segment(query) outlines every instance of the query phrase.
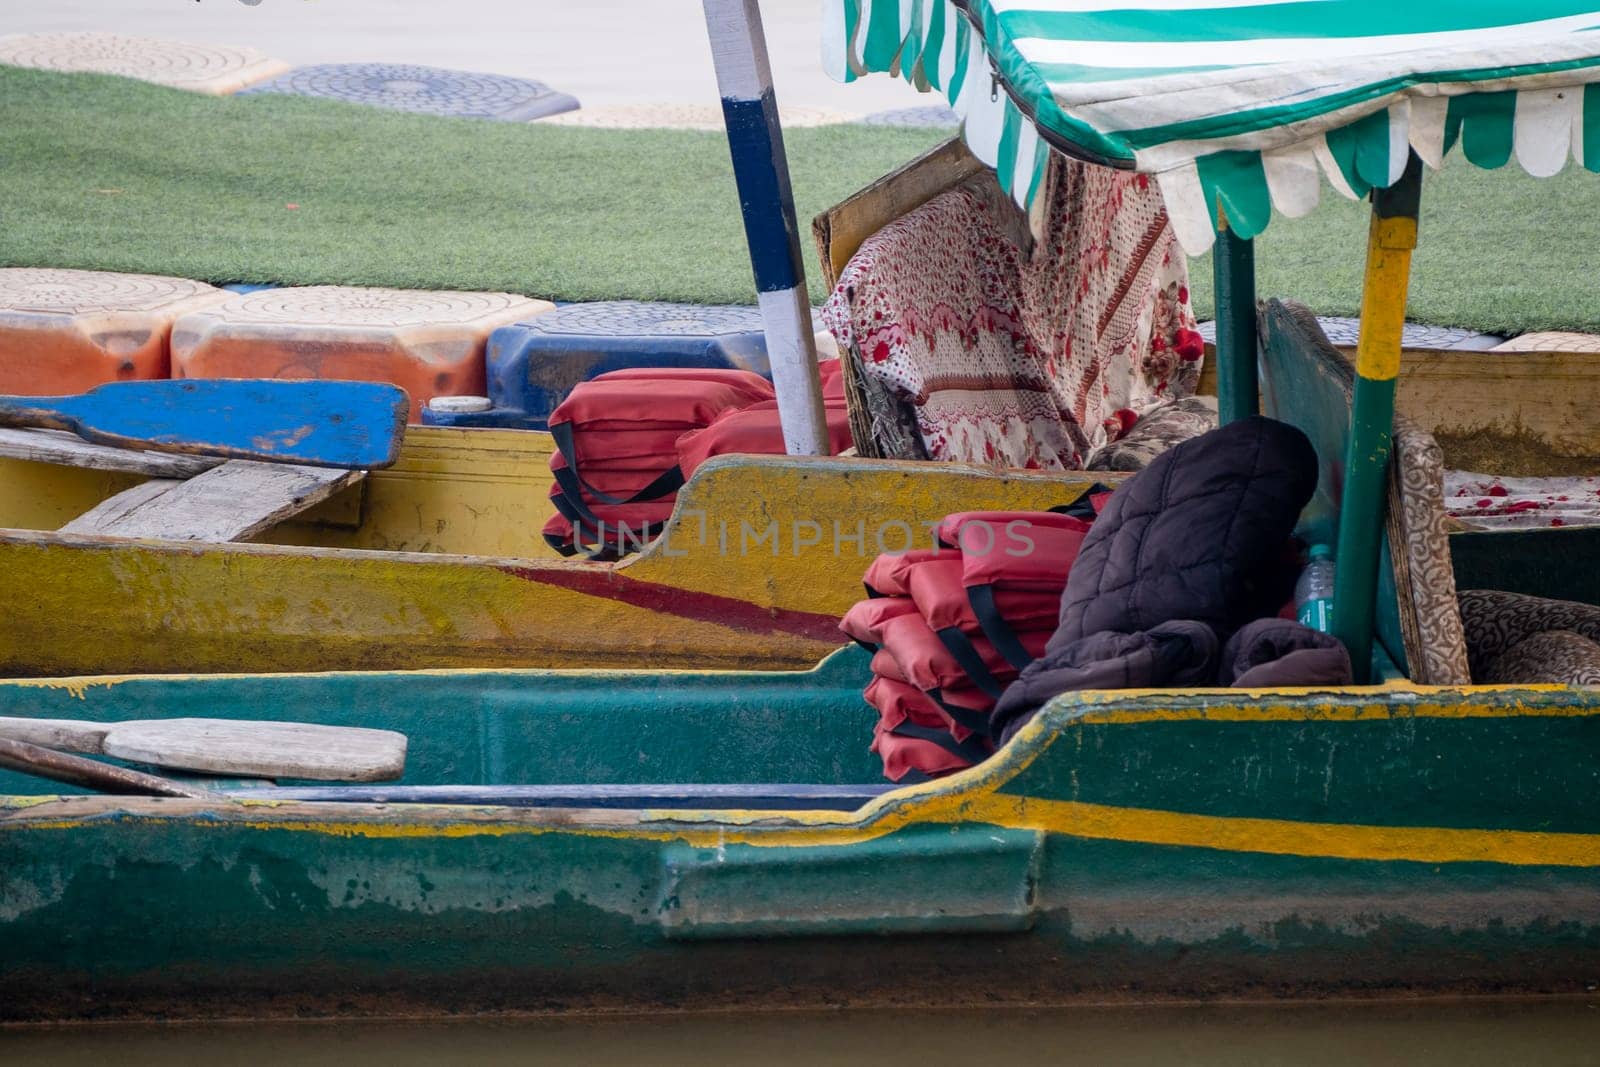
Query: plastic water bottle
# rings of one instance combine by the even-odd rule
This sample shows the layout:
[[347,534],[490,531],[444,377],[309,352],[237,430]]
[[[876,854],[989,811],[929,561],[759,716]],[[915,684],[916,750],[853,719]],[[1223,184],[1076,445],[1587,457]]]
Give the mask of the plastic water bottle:
[[1298,622],[1324,633],[1331,632],[1335,571],[1332,548],[1324,543],[1310,547],[1309,562],[1297,581],[1295,595]]

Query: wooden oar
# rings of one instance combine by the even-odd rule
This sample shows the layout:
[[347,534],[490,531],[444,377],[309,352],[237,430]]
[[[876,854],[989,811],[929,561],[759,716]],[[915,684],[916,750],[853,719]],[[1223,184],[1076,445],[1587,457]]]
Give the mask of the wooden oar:
[[284,722],[188,718],[97,723],[83,721],[0,717],[0,737],[33,745],[112,757],[150,765],[236,777],[365,782],[393,780],[403,775],[407,745],[407,736],[393,731]]
[[0,738],[0,767],[31,775],[112,794],[202,798],[215,794],[167,779],[18,741]]
[[384,468],[396,460],[409,406],[405,392],[394,385],[365,382],[183,379],[108,383],[82,395],[61,397],[0,397],[0,426],[43,427],[70,431],[91,442],[132,449],[197,454],[354,469]]

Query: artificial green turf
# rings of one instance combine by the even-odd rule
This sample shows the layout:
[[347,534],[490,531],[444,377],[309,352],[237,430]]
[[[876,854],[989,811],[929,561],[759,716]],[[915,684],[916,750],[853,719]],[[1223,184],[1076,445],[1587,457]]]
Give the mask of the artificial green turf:
[[[107,76],[58,74],[0,67],[0,265],[55,266],[171,274],[215,282],[350,284],[510,291],[562,300],[653,299],[753,303],[754,289],[725,136],[716,132],[582,129],[412,115],[331,101],[272,95],[215,98]],[[785,131],[812,295],[822,298],[809,229],[812,216],[948,136],[938,132],[838,126]]]
[[[505,290],[566,300],[622,298],[748,303],[754,295],[725,141],[719,133],[581,129],[413,116],[327,101],[274,96],[212,98],[110,77],[0,69],[0,264],[66,266],[176,274],[218,282],[329,283]],[[1456,153],[1442,173],[1428,175],[1410,311],[1413,320],[1505,332],[1564,328],[1600,330],[1600,177],[1573,168],[1552,179],[1532,180],[1513,163],[1493,173],[1470,167]],[[1258,289],[1264,295],[1292,295],[1328,315],[1357,313],[1367,209],[1324,188],[1323,204],[1305,220],[1277,219],[1258,243]],[[942,133],[858,127],[786,130],[800,223],[936,142]],[[1210,315],[1209,259],[1192,262],[1196,310]],[[814,299],[822,297],[808,234],[804,239]]]
[[[1471,328],[1510,335],[1531,330],[1568,329],[1600,332],[1600,176],[1569,164],[1567,170],[1551,178],[1533,179],[1514,162],[1491,172],[1471,166],[1456,149],[1439,172],[1426,172],[1407,317],[1414,321]],[[1357,315],[1370,208],[1363,202],[1349,201],[1325,186],[1319,208],[1299,220],[1276,217],[1257,242],[1258,292],[1264,296],[1292,295],[1325,315]],[[1190,262],[1196,310],[1204,318],[1211,312],[1210,257]]]

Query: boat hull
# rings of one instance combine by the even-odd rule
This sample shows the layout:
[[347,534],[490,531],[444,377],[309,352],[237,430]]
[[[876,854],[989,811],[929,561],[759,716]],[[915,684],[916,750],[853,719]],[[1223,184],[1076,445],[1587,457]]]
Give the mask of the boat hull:
[[[1578,991],[1600,978],[1600,695],[1555,687],[1442,690],[1392,686],[1367,690],[1086,694],[1056,703],[988,764],[949,779],[893,792],[855,812],[572,809],[11,796],[0,805],[0,920],[7,951],[0,963],[0,1013],[9,1019],[755,1006],[775,1004],[1025,1002],[1051,999]],[[42,697],[40,714],[115,715],[156,694],[148,680],[0,692],[0,706]],[[537,727],[539,676],[510,671],[489,687],[474,734],[488,736],[495,713]],[[729,757],[769,780],[785,769],[778,750],[760,751],[754,720],[792,715],[768,695],[741,705],[747,732],[731,732]],[[196,700],[267,693],[265,679],[192,679]],[[322,679],[277,678],[273,700],[315,710]],[[811,683],[844,719],[821,749],[865,736],[833,685]],[[433,780],[474,775],[480,765],[465,757],[420,765]],[[593,704],[591,724],[651,706],[648,697]],[[435,728],[412,739],[421,753],[449,737]],[[733,720],[712,704],[697,732]],[[744,685],[783,686],[781,675],[743,675]]]
[[[497,547],[498,527],[483,520],[483,485],[457,504],[392,493],[387,509],[400,551],[273,545],[203,545],[90,538],[22,530],[0,532],[0,675],[35,676],[100,673],[335,670],[485,667],[807,668],[844,643],[836,622],[861,595],[860,575],[878,552],[932,544],[931,526],[949,512],[974,509],[1039,510],[1071,502],[1103,475],[994,471],[964,466],[792,457],[720,457],[705,465],[682,491],[667,535],[622,564],[416,550],[484,540]],[[417,517],[434,513],[449,517],[430,530]],[[409,529],[398,522],[406,499],[415,513]],[[519,531],[524,541],[537,538],[537,525]],[[359,526],[334,537],[362,537]]]

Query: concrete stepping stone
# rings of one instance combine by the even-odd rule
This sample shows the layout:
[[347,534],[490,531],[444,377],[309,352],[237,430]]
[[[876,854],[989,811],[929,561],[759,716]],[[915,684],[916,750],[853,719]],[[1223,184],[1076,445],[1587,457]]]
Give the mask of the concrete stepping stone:
[[[486,357],[488,396],[474,400],[451,398],[429,406],[423,421],[432,424],[545,429],[549,415],[580,382],[613,370],[642,367],[743,369],[768,376],[770,370],[760,310],[751,306],[707,306],[654,302],[617,301],[565,305],[538,317],[499,328],[490,336]],[[819,348],[824,356],[837,353],[831,336],[817,324]]]
[[248,48],[98,32],[66,32],[0,36],[0,64],[68,72],[88,72],[118,75],[177,88],[215,95],[226,95],[286,72],[290,65]]
[[459,394],[476,395],[484,393],[484,346],[496,327],[534,319],[554,307],[548,302],[504,293],[406,290],[329,286],[279,288],[232,295],[212,307],[183,316],[174,324],[171,344],[173,377],[227,378],[232,377],[365,380],[393,383],[407,390],[412,402],[411,421],[419,420],[424,403],[436,396]]
[[960,125],[960,116],[950,108],[935,106],[923,106],[882,111],[869,114],[858,120],[861,125],[915,128],[954,128]]
[[[1414,323],[1405,323],[1401,345],[1408,349],[1447,350],[1490,350],[1503,341],[1502,337],[1461,328],[1432,326]],[[1330,343],[1339,348],[1353,348],[1357,345],[1359,332],[1359,319],[1351,317],[1330,317],[1318,316],[1318,322]],[[1199,324],[1199,331],[1207,343],[1215,344],[1215,322],[1208,321]]]
[[1499,352],[1533,352],[1548,351],[1571,352],[1600,352],[1600,335],[1561,331],[1540,331],[1520,335],[1495,346],[1488,350]]
[[375,63],[320,64],[300,67],[248,90],[250,94],[270,93],[329,98],[396,110],[445,116],[524,122],[578,109],[579,101],[538,81],[492,74],[459,71],[423,66]]
[[[720,107],[689,104],[658,104],[654,105],[619,105],[590,107],[540,120],[550,124],[623,129],[650,128],[669,128],[718,131],[724,130],[724,118]],[[846,124],[856,119],[851,114],[814,108],[780,108],[780,120],[783,125],[791,128]]]
[[59,395],[83,392],[105,382],[166,378],[169,374],[169,337],[173,324],[181,315],[221,303],[229,294],[204,283],[162,276],[44,268],[0,268],[0,394]]

